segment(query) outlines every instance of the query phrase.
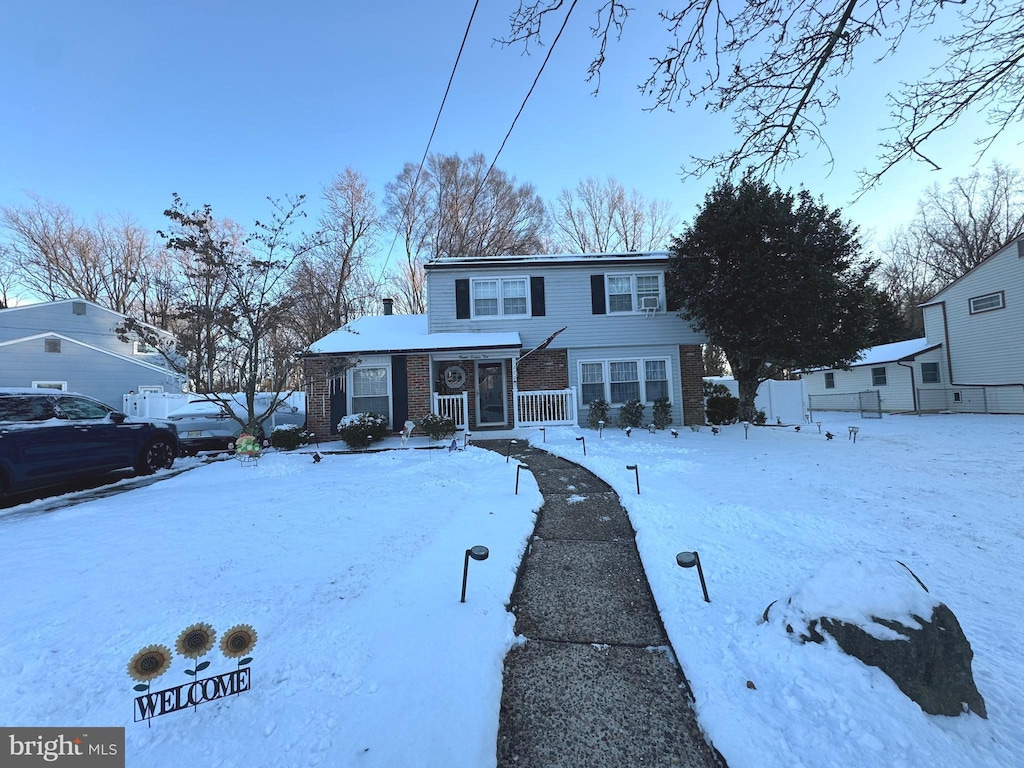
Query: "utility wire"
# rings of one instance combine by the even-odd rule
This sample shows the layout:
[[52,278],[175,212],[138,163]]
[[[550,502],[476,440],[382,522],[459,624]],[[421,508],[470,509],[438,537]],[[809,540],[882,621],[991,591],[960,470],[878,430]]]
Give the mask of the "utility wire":
[[[475,14],[479,4],[479,0],[475,0],[456,59],[453,65],[449,80],[435,119],[434,123],[410,190],[410,196],[403,211],[403,219],[409,215],[409,206],[415,193],[422,170],[435,134],[461,58]],[[383,284],[384,273],[392,254],[400,232],[396,230],[395,236],[387,255],[378,280],[378,287]]]

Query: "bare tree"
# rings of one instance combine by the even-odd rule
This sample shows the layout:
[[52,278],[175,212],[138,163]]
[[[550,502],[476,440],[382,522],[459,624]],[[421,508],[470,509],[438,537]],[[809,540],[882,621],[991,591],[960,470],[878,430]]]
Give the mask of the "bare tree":
[[425,274],[422,262],[429,257],[428,242],[428,205],[426,197],[431,178],[429,171],[420,171],[413,163],[406,163],[401,173],[385,186],[385,224],[395,230],[402,242],[404,257],[399,266],[393,269],[388,276],[387,286],[396,302],[395,309],[401,314],[422,314],[426,312]]
[[[938,165],[927,156],[927,140],[956,122],[966,112],[976,109],[986,114],[992,131],[977,142],[983,149],[1019,115],[1024,105],[1024,14],[1015,0],[965,0],[954,4],[935,0],[823,0],[729,3],[718,0],[683,0],[673,9],[658,12],[672,39],[664,51],[651,57],[651,74],[639,87],[655,108],[698,103],[714,112],[730,112],[739,143],[731,150],[709,158],[693,157],[689,173],[748,171],[759,174],[781,168],[801,156],[807,143],[827,147],[825,127],[828,115],[839,101],[839,82],[852,71],[856,55],[884,58],[897,51],[906,36],[922,36],[939,18],[952,19],[956,33],[936,38],[945,60],[921,80],[892,88],[893,138],[882,143],[878,170],[861,175],[865,189],[878,181],[890,168],[910,157]],[[558,24],[577,4],[562,14],[563,0],[521,0],[503,44],[539,44],[545,20]],[[632,9],[622,0],[591,0],[596,23],[590,28],[598,46],[586,78],[599,86],[608,43],[620,35]]]
[[919,257],[941,282],[951,282],[971,269],[1011,239],[1024,232],[1024,178],[1020,170],[994,161],[986,173],[976,170],[966,177],[953,179],[944,190],[937,183],[928,188],[919,202],[917,215],[911,227],[912,236],[920,242]]
[[291,326],[302,346],[306,346],[357,317],[367,313],[373,300],[374,289],[365,265],[374,252],[375,236],[381,228],[380,216],[374,197],[364,177],[350,168],[346,168],[324,191],[325,209],[319,220],[320,241],[312,247],[296,266],[290,278],[294,302]]
[[891,234],[886,247],[886,254],[875,277],[881,289],[897,307],[912,337],[924,337],[923,314],[918,307],[938,290],[941,285],[923,258],[924,243],[907,227],[901,227]]
[[674,228],[679,222],[675,221],[669,202],[646,199],[636,188],[629,192],[615,179],[609,178],[603,183],[591,178],[579,182],[574,191],[563,187],[552,209],[555,248],[564,252],[599,253],[619,251],[632,252],[662,249],[668,246]]
[[13,297],[13,292],[16,279],[17,266],[12,249],[0,243],[0,309],[9,307]]
[[156,253],[152,235],[124,214],[114,218],[98,215],[94,228],[82,223],[68,207],[30,195],[32,205],[0,208],[0,220],[11,236],[17,282],[27,290],[49,300],[79,297],[89,300],[125,314],[141,299],[147,270]]

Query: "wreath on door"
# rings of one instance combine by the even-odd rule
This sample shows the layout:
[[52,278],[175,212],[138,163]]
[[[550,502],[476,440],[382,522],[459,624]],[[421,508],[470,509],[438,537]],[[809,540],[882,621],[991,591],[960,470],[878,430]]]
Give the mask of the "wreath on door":
[[461,366],[453,365],[446,368],[443,372],[442,376],[445,386],[451,389],[458,389],[462,387],[466,380],[466,374],[464,370]]

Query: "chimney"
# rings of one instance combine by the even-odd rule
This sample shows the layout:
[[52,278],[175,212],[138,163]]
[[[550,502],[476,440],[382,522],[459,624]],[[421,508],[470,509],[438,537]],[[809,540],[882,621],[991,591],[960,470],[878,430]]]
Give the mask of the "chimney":
[[390,298],[385,298],[382,300],[383,304],[383,314],[389,316],[393,314],[393,306],[394,300]]

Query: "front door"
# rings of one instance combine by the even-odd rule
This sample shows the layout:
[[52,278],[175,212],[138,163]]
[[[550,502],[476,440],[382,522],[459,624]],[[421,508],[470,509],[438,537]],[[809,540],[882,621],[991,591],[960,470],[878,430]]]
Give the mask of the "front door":
[[476,384],[477,422],[478,426],[505,426],[507,422],[506,411],[505,378],[505,362],[477,362],[476,367]]

